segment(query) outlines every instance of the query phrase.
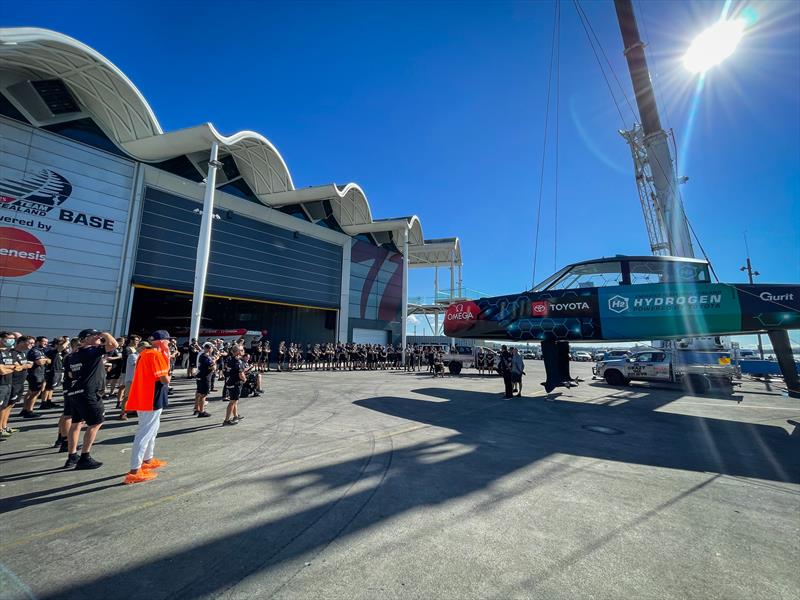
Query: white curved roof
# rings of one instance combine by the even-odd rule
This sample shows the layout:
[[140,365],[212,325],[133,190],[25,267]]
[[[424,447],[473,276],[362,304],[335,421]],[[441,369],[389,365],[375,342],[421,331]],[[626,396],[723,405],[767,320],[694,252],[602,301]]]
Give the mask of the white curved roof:
[[232,156],[242,177],[261,203],[267,206],[276,207],[322,200],[330,200],[333,214],[343,231],[351,235],[360,233],[391,232],[397,241],[403,228],[408,228],[410,246],[421,248],[425,244],[419,219],[415,216],[383,220],[374,220],[364,191],[354,183],[341,186],[335,184],[295,189],[287,165],[274,145],[262,135],[251,131],[242,131],[230,136],[223,136],[209,123],[164,134],[153,111],[142,94],[120,69],[92,48],[66,35],[46,29],[24,27],[20,28],[0,28],[0,74],[12,72],[15,77],[32,79],[57,78],[65,83],[76,100],[116,145],[132,157],[143,162],[159,162],[179,156],[208,151],[215,140],[222,150]]

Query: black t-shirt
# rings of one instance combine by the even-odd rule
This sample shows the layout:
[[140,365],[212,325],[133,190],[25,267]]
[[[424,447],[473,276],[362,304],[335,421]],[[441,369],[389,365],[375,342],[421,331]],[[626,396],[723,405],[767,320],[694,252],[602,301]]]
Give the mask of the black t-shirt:
[[45,356],[50,359],[51,362],[45,366],[45,373],[59,373],[63,371],[63,361],[65,353],[59,351],[54,347],[49,347],[45,352]]
[[106,376],[102,358],[106,355],[104,346],[92,346],[79,350],[70,356],[67,365],[71,374],[72,383],[70,387],[70,394],[85,395],[93,399],[101,394],[105,386]]
[[214,369],[214,361],[212,357],[204,353],[199,356],[197,360],[197,364],[198,370],[197,377],[201,379],[209,378],[212,374]]
[[45,351],[43,348],[37,346],[29,350],[26,358],[34,364],[28,371],[27,377],[39,381],[44,380],[45,365],[37,365],[36,361],[46,358]]
[[235,385],[241,383],[240,375],[244,370],[244,364],[240,359],[233,357],[229,357],[226,364],[227,370],[227,374],[226,381],[227,385]]
[[[16,388],[23,386],[28,372],[28,369],[12,373],[12,386]],[[22,364],[26,364],[28,361],[26,352],[19,351],[15,348],[10,350],[15,362]]]
[[[0,364],[7,366],[13,366],[16,362],[12,349],[2,348],[4,349],[0,349]],[[7,373],[9,374],[0,376],[0,385],[5,386],[10,386],[12,383],[12,379],[15,373]]]

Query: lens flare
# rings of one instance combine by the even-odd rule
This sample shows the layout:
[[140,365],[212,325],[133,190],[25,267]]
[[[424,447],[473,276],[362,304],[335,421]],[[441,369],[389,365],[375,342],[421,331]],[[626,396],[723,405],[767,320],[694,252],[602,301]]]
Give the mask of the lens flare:
[[719,64],[733,53],[743,36],[746,25],[745,19],[738,18],[731,20],[720,20],[697,36],[692,43],[683,58],[684,65],[691,73],[702,73]]

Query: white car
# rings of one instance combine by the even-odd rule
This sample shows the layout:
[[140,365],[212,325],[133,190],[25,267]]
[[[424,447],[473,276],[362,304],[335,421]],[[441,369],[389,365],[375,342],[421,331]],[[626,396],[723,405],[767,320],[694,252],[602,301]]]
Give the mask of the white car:
[[574,361],[591,361],[593,360],[592,356],[589,352],[583,351],[578,351],[574,353]]

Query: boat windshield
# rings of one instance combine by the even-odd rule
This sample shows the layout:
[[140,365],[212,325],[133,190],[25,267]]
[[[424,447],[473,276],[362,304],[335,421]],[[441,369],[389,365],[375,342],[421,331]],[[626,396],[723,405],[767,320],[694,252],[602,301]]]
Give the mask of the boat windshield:
[[631,260],[629,264],[630,274],[630,283],[634,285],[640,284],[663,283],[710,283],[709,269],[707,263],[701,263],[673,261]]
[[615,286],[622,285],[622,266],[621,261],[609,261],[605,262],[572,265],[563,269],[535,287],[533,291],[556,290],[585,288]]

